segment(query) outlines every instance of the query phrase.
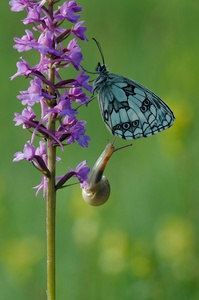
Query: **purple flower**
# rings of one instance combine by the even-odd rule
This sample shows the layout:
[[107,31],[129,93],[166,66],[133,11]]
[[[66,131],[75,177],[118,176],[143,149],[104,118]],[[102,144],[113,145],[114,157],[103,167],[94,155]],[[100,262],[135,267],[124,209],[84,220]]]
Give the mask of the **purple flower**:
[[47,190],[47,183],[48,185],[47,177],[43,175],[42,176],[41,183],[38,185],[32,188],[37,190],[35,195],[38,196],[39,192],[42,191],[43,191],[43,198],[45,198]]
[[32,162],[35,167],[43,173],[41,174],[43,174],[48,177],[50,176],[50,173],[48,169],[46,164],[47,160],[46,149],[46,145],[45,143],[41,141],[39,146],[36,150],[30,141],[28,141],[27,144],[25,144],[23,151],[24,152],[18,152],[14,154],[14,157],[13,162],[17,162],[24,159],[28,161]]
[[66,182],[73,177],[77,177],[77,178],[81,184],[82,189],[83,188],[87,188],[89,185],[87,181],[88,175],[90,171],[90,167],[84,165],[88,162],[86,161],[87,160],[83,161],[74,169],[69,168],[70,170],[70,172],[69,172],[64,175],[57,178],[58,182],[56,185],[56,190],[57,190],[63,187]]
[[40,22],[41,20],[41,10],[39,6],[35,6],[33,9],[29,8],[28,11],[27,19],[26,17],[23,21],[24,24],[31,24],[36,22]]
[[71,171],[74,172],[74,176],[76,176],[82,185],[80,186],[84,187],[87,186],[87,182],[86,181],[88,177],[89,171],[90,173],[90,168],[89,166],[85,166],[87,162],[86,160],[83,161],[79,164],[78,165],[75,170],[70,168]]
[[59,57],[60,56],[63,54],[62,52],[58,51],[53,47],[54,37],[52,32],[48,30],[45,30],[40,36],[38,40],[38,43],[33,44],[33,48],[38,51],[42,54],[54,54],[54,55]]
[[34,157],[35,153],[35,149],[33,145],[29,142],[26,142],[28,143],[24,145],[24,147],[23,152],[19,152],[15,153],[14,157],[13,162],[17,162],[24,159],[30,161],[32,161]]
[[68,116],[73,118],[75,114],[79,113],[75,110],[71,108],[71,105],[69,100],[67,100],[65,95],[63,95],[59,100],[58,104],[52,109],[51,109],[47,111],[58,115],[59,115],[63,117],[64,116]]
[[75,38],[69,42],[67,49],[65,53],[68,60],[68,61],[72,63],[74,67],[78,70],[78,69],[80,65],[81,60],[82,62],[82,56],[81,49],[77,43],[77,39]]
[[[17,37],[14,38],[15,43],[14,48],[21,52],[25,52],[31,50],[36,51],[39,56],[39,61],[32,68],[25,58],[21,57],[21,61],[17,63],[17,72],[10,78],[13,79],[18,76],[23,76],[31,80],[27,90],[21,90],[17,98],[21,100],[22,105],[26,106],[21,113],[15,113],[14,121],[16,126],[22,125],[23,129],[28,129],[31,134],[30,140],[26,143],[22,152],[17,152],[14,157],[14,161],[19,161],[23,159],[31,162],[42,174],[41,182],[36,188],[38,193],[42,189],[45,196],[50,172],[47,167],[49,163],[48,151],[49,147],[61,147],[63,152],[65,146],[76,142],[82,147],[88,147],[88,143],[90,139],[86,134],[85,120],[77,120],[78,113],[77,109],[73,105],[77,107],[77,103],[86,104],[89,98],[85,93],[85,89],[92,94],[92,88],[89,84],[89,76],[85,76],[85,72],[79,72],[83,58],[81,48],[78,44],[79,40],[88,41],[85,35],[86,27],[82,25],[84,21],[79,21],[82,8],[74,1],[66,1],[53,12],[54,4],[60,1],[55,0],[51,2],[44,0],[40,1],[34,0],[12,0],[9,2],[12,11],[18,12],[24,10],[28,15],[21,21],[26,25],[32,25],[32,30],[26,28],[25,33],[21,38]],[[70,178],[74,176],[78,178],[81,184],[86,180],[86,175],[89,168],[82,162],[75,170],[71,171],[63,176],[57,187],[58,188]],[[45,140],[40,141],[38,148],[34,148],[35,138],[37,135]],[[75,74],[73,78],[69,76],[72,67]],[[38,108],[33,110],[34,105],[40,106],[38,111]],[[34,112],[39,111],[39,115]]]
[[85,135],[85,133],[86,129],[84,125],[85,125],[86,121],[77,121],[77,120],[73,118],[69,118],[67,115],[64,120],[63,126],[65,127],[68,132],[69,138],[68,136],[67,143],[67,144],[71,144],[75,142],[75,139],[79,144],[80,146],[84,147],[88,147],[88,142],[90,139],[90,137]]
[[69,51],[73,51],[71,50],[75,51],[74,50],[77,52],[81,52],[81,49],[79,45],[78,44],[77,38],[73,38],[68,44],[67,49]]
[[27,35],[24,35],[21,39],[19,38],[14,38],[14,40],[16,43],[17,44],[12,47],[18,50],[18,52],[28,51],[28,50],[32,49],[33,45],[36,44],[37,44],[33,34],[30,30],[25,30],[26,34]]
[[87,90],[92,93],[93,88],[92,86],[88,84],[88,81],[90,77],[88,76],[83,75],[85,74],[84,70],[83,72],[77,75],[76,80],[75,86],[81,86],[85,88]]
[[19,125],[23,124],[23,128],[27,128],[28,129],[32,127],[32,122],[35,118],[36,116],[32,108],[30,107],[26,108],[22,111],[22,114],[16,113],[15,114],[15,118],[12,120],[16,122],[15,126],[19,126]]
[[49,65],[52,61],[46,56],[42,54],[41,53],[40,60],[39,64],[38,64],[34,67],[39,73],[43,74],[47,74],[49,70]]
[[35,154],[42,157],[44,160],[45,162],[46,160],[46,143],[45,143],[42,141],[39,142],[39,147],[36,149]]
[[18,12],[24,10],[24,8],[29,7],[31,5],[39,5],[34,1],[36,0],[11,0],[9,3],[10,7],[11,5],[11,10],[15,12]]
[[72,33],[82,40],[84,40],[88,41],[88,40],[84,34],[86,30],[86,27],[85,26],[81,26],[82,23],[83,25],[84,21],[80,21],[82,22],[79,22],[76,24],[75,25],[73,29],[72,28]]
[[18,99],[22,100],[22,104],[24,105],[28,104],[26,105],[32,106],[36,103],[40,102],[46,95],[43,94],[42,89],[42,84],[41,80],[36,77],[29,83],[31,84],[27,91],[20,91],[21,95],[17,96]]
[[86,96],[86,95],[82,90],[82,88],[71,88],[69,91],[69,97],[71,102],[76,101],[78,103],[83,104],[90,98]]
[[12,81],[15,77],[23,75],[24,76],[28,77],[33,71],[30,67],[27,61],[21,57],[22,62],[17,62],[17,69],[18,67],[17,73],[15,73],[12,77],[11,75],[11,79]]
[[82,9],[82,7],[77,5],[75,1],[72,1],[68,2],[64,2],[62,6],[60,7],[56,15],[55,14],[55,19],[56,21],[61,20],[67,19],[69,21],[75,23],[77,22],[80,16],[81,15],[75,15],[75,13],[81,11]]

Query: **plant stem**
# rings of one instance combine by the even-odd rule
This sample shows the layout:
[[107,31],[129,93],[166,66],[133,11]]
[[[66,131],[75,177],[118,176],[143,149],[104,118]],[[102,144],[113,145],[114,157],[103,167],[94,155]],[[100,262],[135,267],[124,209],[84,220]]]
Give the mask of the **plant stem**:
[[[47,300],[56,300],[56,260],[55,251],[56,243],[55,245],[56,211],[56,201],[55,178],[56,154],[56,147],[49,145],[51,138],[49,137],[47,145],[48,168],[51,174],[50,178],[48,180],[46,211],[46,224],[47,246]],[[54,85],[55,76],[54,69],[50,63],[49,68],[49,79]],[[48,130],[55,132],[55,121],[50,117],[48,121]],[[49,14],[53,21],[53,1],[48,0],[48,4]],[[54,99],[50,104],[48,101],[48,105],[51,109],[54,105]],[[53,90],[49,85],[49,93],[54,94]]]
[[[51,141],[51,137],[48,138],[47,146],[48,168],[51,175],[48,179],[47,195],[46,202],[46,224],[47,246],[47,300],[55,300],[56,291],[55,290],[55,281],[56,277],[55,270],[55,236],[56,214],[56,200],[55,177],[56,155],[56,147],[49,144]],[[50,117],[48,121],[48,130],[55,132],[55,121]],[[49,78],[54,84],[54,70],[50,64],[49,69]],[[51,91],[51,87],[49,87],[49,91],[53,93],[55,91]],[[50,104],[53,106],[53,103]]]
[[[55,179],[55,169],[56,151],[56,147],[50,146],[48,146],[48,167],[50,171],[51,175],[49,179],[48,180],[48,185],[46,203],[46,224],[47,246],[47,299],[50,300],[55,300],[55,244],[55,236],[56,206],[56,202]],[[50,121],[49,127],[55,127],[54,122]]]

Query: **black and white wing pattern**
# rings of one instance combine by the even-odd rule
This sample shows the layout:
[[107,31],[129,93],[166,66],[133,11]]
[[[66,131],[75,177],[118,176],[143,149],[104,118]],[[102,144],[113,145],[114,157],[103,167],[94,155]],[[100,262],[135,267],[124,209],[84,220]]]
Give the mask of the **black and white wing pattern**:
[[105,65],[100,65],[99,62],[97,69],[98,76],[93,85],[93,93],[97,92],[102,117],[108,128],[114,136],[118,136],[126,140],[149,136],[155,134],[168,128],[174,123],[175,117],[173,113],[167,105],[155,94],[143,86],[130,79],[114,74],[109,73],[109,72]]

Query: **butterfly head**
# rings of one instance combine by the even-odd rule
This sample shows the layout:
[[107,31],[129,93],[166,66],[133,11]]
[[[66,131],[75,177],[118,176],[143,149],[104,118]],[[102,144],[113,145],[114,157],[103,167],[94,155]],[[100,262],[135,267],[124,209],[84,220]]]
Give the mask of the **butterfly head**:
[[104,73],[108,73],[109,72],[108,69],[105,64],[100,65],[102,64],[99,62],[98,63],[98,64],[95,70],[97,71],[95,72],[99,74]]
[[99,61],[98,64],[95,70],[98,75],[98,77],[94,80],[93,87],[93,95],[94,93],[94,92],[98,92],[102,87],[106,81],[107,77],[108,79],[109,71],[104,63],[102,65]]

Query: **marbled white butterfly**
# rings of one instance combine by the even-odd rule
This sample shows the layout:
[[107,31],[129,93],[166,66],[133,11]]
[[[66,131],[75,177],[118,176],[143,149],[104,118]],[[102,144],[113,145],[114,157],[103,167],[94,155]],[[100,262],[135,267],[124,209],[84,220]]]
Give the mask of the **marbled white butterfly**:
[[98,63],[96,70],[99,75],[93,84],[93,94],[97,91],[101,114],[104,121],[109,130],[114,136],[118,136],[124,139],[136,139],[142,137],[147,137],[169,128],[174,123],[175,117],[173,113],[167,105],[155,94],[140,84],[130,79],[114,74],[110,73],[105,64],[104,57],[99,43],[94,39],[98,47],[102,57],[103,64]]

